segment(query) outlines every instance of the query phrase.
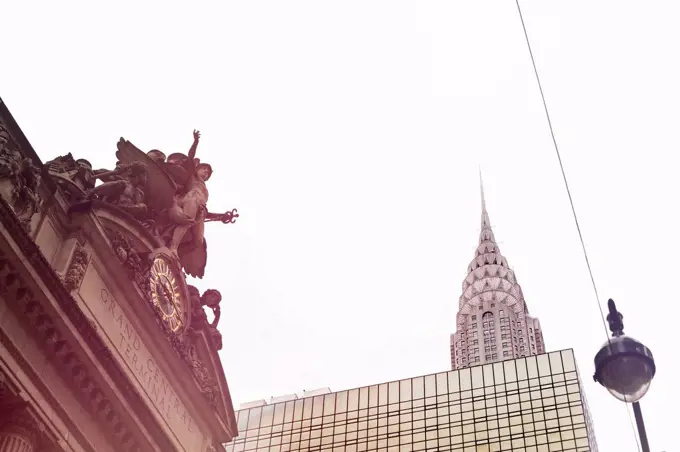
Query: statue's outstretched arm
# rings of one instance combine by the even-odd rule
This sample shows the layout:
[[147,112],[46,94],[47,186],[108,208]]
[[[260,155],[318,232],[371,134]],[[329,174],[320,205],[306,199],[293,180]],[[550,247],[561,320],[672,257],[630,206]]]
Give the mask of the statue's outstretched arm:
[[195,163],[194,161],[200,137],[200,133],[198,130],[194,130],[193,133],[194,140],[188,154],[189,165],[191,166],[192,170],[195,169]]
[[101,196],[110,198],[114,199],[118,199],[122,195],[126,188],[126,182],[123,180],[116,180],[104,183],[92,189],[90,193],[90,197],[94,197]]
[[216,327],[220,319],[221,315],[221,311],[219,305],[213,309],[214,317],[214,318],[211,324],[209,325],[212,327]]
[[119,172],[116,170],[111,170],[113,171],[100,172],[93,175],[95,179],[99,179],[103,178],[112,177],[116,179],[120,178]]

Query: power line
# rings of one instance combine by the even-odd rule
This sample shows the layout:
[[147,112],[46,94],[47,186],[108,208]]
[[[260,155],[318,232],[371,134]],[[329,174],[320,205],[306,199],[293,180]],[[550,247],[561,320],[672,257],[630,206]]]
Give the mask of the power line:
[[[539,90],[551,136],[568,196],[573,216],[582,248],[585,260],[590,277],[598,308],[603,324],[607,340],[610,341],[609,333],[606,318],[603,311],[594,277],[578,219],[566,175],[558,145],[555,136],[552,123],[537,67],[520,5],[519,0],[515,0],[518,12],[525,38],[535,76]],[[638,451],[641,450],[640,442],[635,430],[628,403],[626,403],[626,409],[634,434]]]
[[606,336],[609,337],[608,329],[605,316],[602,308],[599,296],[588,255],[583,238],[566,175],[558,145],[556,140],[550,115],[534,57],[520,5],[519,0],[515,0],[524,34],[532,64],[544,108],[545,113],[554,147],[559,163],[565,186],[568,196],[573,216],[575,222],[587,267],[590,277]]

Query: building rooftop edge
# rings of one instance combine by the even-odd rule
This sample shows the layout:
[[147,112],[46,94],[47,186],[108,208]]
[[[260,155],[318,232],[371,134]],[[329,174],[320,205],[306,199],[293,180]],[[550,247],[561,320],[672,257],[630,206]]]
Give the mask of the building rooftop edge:
[[[378,383],[343,389],[334,392],[336,393],[373,386],[377,386],[383,384],[387,384],[411,378],[424,377],[451,372],[459,372],[469,370],[476,367],[482,367],[485,365],[490,365],[497,364],[509,361],[524,359],[546,355],[553,353],[559,353],[567,351],[571,351],[574,356],[576,356],[573,348],[566,348],[533,355],[509,359],[464,368],[447,370],[408,377],[385,381]],[[280,403],[284,403],[285,401],[268,402],[264,399],[239,404],[241,405],[238,411],[264,406],[274,405]],[[304,398],[322,395],[317,393],[304,396],[298,396],[298,398]],[[574,360],[576,367],[576,371],[580,379],[580,373],[578,367],[578,363],[575,358]],[[319,390],[328,389],[329,392],[323,393],[326,394],[334,393],[329,388],[321,388]],[[303,394],[317,391],[317,390],[309,391],[303,391]],[[280,398],[278,397],[272,397],[270,400]],[[255,406],[256,403],[262,403],[259,405]],[[279,396],[283,398],[287,396]],[[249,405],[246,407],[243,405]]]

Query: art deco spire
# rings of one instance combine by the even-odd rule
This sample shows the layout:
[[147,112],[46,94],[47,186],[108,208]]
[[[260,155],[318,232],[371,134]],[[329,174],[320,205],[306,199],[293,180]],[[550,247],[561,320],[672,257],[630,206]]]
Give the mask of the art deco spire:
[[452,367],[457,368],[514,358],[543,352],[543,340],[538,320],[528,316],[528,311],[521,288],[495,240],[486,206],[483,185],[480,172],[480,184],[482,213],[479,241],[474,258],[468,266],[468,274],[463,282],[457,318],[457,332],[451,337]]
[[488,213],[486,207],[484,191],[481,169],[479,174],[480,180],[481,203],[482,211],[481,223],[480,242],[480,246],[483,241],[489,241],[495,244],[495,239],[491,227]]
[[485,199],[483,181],[481,170],[479,171],[480,185],[481,198],[482,214],[482,227],[489,224],[488,213],[487,214]]

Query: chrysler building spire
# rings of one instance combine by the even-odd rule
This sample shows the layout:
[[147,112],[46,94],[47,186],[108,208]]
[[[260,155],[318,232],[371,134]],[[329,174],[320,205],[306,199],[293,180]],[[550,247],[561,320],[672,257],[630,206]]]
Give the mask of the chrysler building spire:
[[480,170],[480,183],[482,211],[479,241],[474,258],[468,267],[468,274],[463,282],[456,325],[456,333],[451,335],[451,361],[453,369],[543,353],[544,349],[542,333],[538,319],[530,317],[522,291],[506,259],[501,253],[494,236],[486,207],[484,192]]
[[480,175],[479,173],[480,181],[481,204],[482,210],[481,224],[480,241],[480,245],[483,240],[488,240],[495,244],[495,239],[491,227],[488,213],[486,207],[484,191],[481,169],[480,170]]
[[479,172],[480,184],[481,199],[482,213],[482,226],[490,224],[489,223],[488,214],[486,208],[485,198],[484,194],[483,177],[482,179],[481,167]]

